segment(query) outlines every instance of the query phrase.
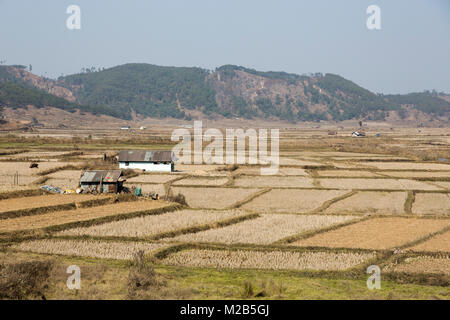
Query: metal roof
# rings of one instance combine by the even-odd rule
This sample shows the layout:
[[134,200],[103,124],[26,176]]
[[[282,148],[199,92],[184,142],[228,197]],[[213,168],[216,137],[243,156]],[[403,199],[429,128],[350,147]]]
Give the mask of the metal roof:
[[87,182],[96,182],[100,183],[101,180],[103,180],[103,183],[114,183],[119,181],[119,179],[121,180],[122,171],[120,170],[112,170],[108,171],[104,170],[96,170],[94,171],[84,171],[80,179],[80,183]]
[[137,150],[127,150],[123,151],[120,151],[118,161],[121,162],[173,162],[173,155],[172,151],[163,151],[159,150],[155,151]]

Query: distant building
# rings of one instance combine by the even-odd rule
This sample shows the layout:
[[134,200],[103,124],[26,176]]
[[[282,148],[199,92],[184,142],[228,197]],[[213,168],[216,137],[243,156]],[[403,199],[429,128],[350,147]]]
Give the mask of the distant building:
[[174,172],[174,156],[172,151],[152,151],[138,150],[130,151],[124,150],[126,151],[120,151],[118,160],[120,169],[138,169],[146,171],[159,172]]
[[121,130],[129,130],[132,128],[129,126],[123,126],[122,125]]
[[80,179],[80,185],[83,192],[88,193],[96,192],[97,193],[120,193],[123,189],[123,183],[126,179],[123,179],[121,170],[94,170],[90,171],[84,171]]
[[140,129],[141,130],[146,130],[146,127],[145,126],[141,126]]
[[365,132],[360,131],[356,131],[352,133],[352,137],[364,137],[366,136]]

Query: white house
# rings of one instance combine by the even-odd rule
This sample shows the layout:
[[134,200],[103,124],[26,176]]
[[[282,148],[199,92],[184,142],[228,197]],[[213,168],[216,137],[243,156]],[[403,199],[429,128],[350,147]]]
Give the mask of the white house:
[[172,151],[156,151],[134,150],[126,150],[124,151],[120,151],[118,160],[120,169],[138,169],[146,171],[159,172],[174,172],[174,156]]

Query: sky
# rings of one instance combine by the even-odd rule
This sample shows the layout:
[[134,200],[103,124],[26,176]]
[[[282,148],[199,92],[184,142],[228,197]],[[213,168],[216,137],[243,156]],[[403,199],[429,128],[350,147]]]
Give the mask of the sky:
[[[53,78],[79,72],[84,67],[112,67],[120,64],[137,62],[168,66],[183,66],[213,69],[225,64],[235,64],[262,71],[282,71],[299,74],[320,72],[338,74],[374,92],[387,94],[414,92],[433,89],[450,93],[450,1],[446,0],[270,0],[93,0],[0,0],[0,60],[10,64],[32,65],[34,73]],[[66,12],[68,5],[78,5],[81,10],[81,30],[67,29],[66,22],[70,15]],[[366,12],[369,5],[378,5],[380,9],[381,30],[368,30],[366,23],[369,16]]]

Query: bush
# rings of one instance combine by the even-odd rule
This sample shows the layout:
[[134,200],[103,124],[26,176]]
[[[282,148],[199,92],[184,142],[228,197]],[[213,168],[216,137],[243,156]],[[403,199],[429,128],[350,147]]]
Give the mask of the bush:
[[38,298],[45,299],[44,291],[48,288],[48,283],[49,277],[54,265],[53,261],[31,261],[12,264],[0,264],[0,299],[13,299],[17,300],[33,298]]
[[154,269],[152,261],[146,258],[144,251],[140,250],[134,255],[134,258],[128,279],[128,293],[130,298],[134,298],[138,296],[140,291],[145,291],[152,287],[161,286],[163,283],[157,279],[157,274]]

